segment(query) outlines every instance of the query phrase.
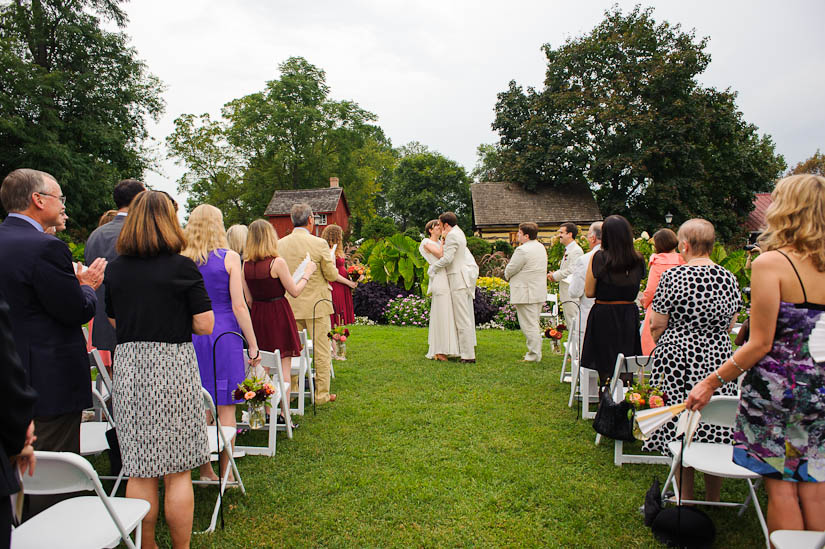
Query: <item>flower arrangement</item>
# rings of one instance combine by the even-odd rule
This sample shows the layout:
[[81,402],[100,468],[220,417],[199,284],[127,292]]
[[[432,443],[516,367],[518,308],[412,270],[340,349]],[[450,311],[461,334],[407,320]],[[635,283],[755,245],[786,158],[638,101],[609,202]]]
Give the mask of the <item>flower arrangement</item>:
[[509,291],[509,283],[503,279],[498,277],[482,277],[477,278],[477,286],[488,290],[499,291]]
[[659,387],[654,386],[649,383],[644,381],[640,381],[632,385],[628,390],[625,396],[625,400],[631,404],[635,410],[642,410],[652,408],[664,407],[667,401],[667,397]]
[[384,311],[384,319],[389,325],[425,327],[429,325],[429,316],[431,303],[429,298],[424,298],[414,295],[409,295],[405,296],[401,294],[388,302]]
[[328,337],[333,340],[336,341],[346,342],[348,337],[350,336],[350,332],[347,327],[341,326],[337,326],[328,333]]
[[565,331],[566,331],[566,327],[562,322],[554,327],[550,327],[545,330],[545,336],[551,340],[551,350],[557,353],[561,353],[561,348],[560,343]]
[[257,377],[254,377],[246,379],[238,385],[233,394],[234,400],[243,400],[249,402],[265,402],[275,391],[274,386]]
[[347,273],[351,281],[357,281],[366,275],[366,270],[365,266],[359,263],[355,263],[347,267]]

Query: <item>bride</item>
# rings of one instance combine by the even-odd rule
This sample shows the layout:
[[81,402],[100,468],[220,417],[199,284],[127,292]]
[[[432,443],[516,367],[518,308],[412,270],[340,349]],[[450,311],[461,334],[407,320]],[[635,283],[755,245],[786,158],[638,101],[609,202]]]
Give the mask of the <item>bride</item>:
[[[442,361],[446,361],[448,356],[459,356],[458,340],[448,280],[446,270],[441,269],[429,279],[428,294],[432,294],[428,340],[429,346],[426,358]],[[423,239],[419,247],[419,251],[426,260],[431,265],[443,256],[443,245],[441,239],[441,225],[436,218],[425,225],[425,232],[428,236]]]

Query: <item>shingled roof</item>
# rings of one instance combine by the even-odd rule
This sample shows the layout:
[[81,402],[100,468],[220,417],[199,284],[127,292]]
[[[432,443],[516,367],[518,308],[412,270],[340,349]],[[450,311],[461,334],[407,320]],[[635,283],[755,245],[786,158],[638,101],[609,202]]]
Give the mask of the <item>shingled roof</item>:
[[275,191],[265,211],[265,216],[276,216],[289,215],[293,205],[297,203],[307,203],[311,206],[313,213],[330,213],[336,210],[339,200],[343,200],[345,209],[349,214],[349,208],[341,187],[332,188],[303,189],[295,190],[279,190]]
[[747,230],[753,232],[758,232],[764,230],[766,224],[765,221],[765,216],[767,209],[772,203],[771,193],[756,193],[753,200],[754,208],[750,213],[746,222]]
[[536,192],[527,192],[519,184],[504,182],[480,182],[471,185],[471,189],[475,226],[479,228],[502,226],[517,226],[520,222],[531,221],[539,225],[558,224],[569,221],[580,225],[584,225],[603,219],[590,189],[584,184],[572,188],[568,186],[561,188],[543,188]]

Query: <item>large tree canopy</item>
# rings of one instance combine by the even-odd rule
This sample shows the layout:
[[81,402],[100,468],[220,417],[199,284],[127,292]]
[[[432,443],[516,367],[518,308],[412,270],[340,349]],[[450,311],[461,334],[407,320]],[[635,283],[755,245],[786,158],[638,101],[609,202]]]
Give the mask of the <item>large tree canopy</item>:
[[57,178],[68,200],[66,205],[72,230],[84,232],[95,227],[100,214],[113,206],[111,191],[117,181],[126,177],[140,178],[153,161],[145,145],[147,115],[156,119],[165,108],[160,96],[162,86],[139,59],[124,33],[104,31],[101,20],[112,21],[121,29],[127,19],[117,0],[81,0],[70,2],[55,0],[17,0],[0,5],[0,171],[1,177],[16,168],[29,167],[49,172]]
[[429,151],[425,146],[415,142],[402,147],[399,151],[401,158],[386,185],[384,196],[387,202],[388,214],[397,221],[402,230],[413,227],[423,232],[424,224],[444,212],[453,211],[459,217],[459,225],[467,231],[471,227],[471,216],[469,178],[462,166],[438,153]]
[[326,187],[331,176],[339,177],[356,224],[375,215],[374,195],[379,192],[382,175],[391,169],[395,161],[389,141],[378,126],[371,124],[376,117],[353,102],[332,100],[324,71],[300,57],[292,57],[279,65],[280,78],[269,81],[263,90],[229,102],[222,109],[222,121],[212,121],[209,116],[182,115],[175,122],[175,132],[166,139],[170,154],[187,167],[187,171],[179,181],[180,190],[189,193],[189,207],[206,202],[223,209],[228,222],[249,222],[261,216],[275,189]]
[[618,8],[607,12],[604,20],[589,35],[569,40],[556,50],[547,43],[543,48],[548,60],[544,90],[523,89],[512,80],[507,90],[499,94],[493,126],[501,138],[497,148],[484,151],[480,167],[493,167],[497,178],[516,181],[529,190],[548,185],[558,187],[581,182],[590,183],[603,214],[623,214],[641,228],[652,229],[661,225],[665,213],[671,210],[677,222],[699,215],[712,221],[723,238],[735,236],[752,206],[753,192],[769,190],[784,167],[784,159],[776,154],[770,136],[759,136],[756,127],[745,122],[736,107],[734,92],[702,87],[696,80],[710,62],[705,39],[696,41],[693,33],[685,33],[679,27],[653,21],[652,10],[637,8],[625,16]]

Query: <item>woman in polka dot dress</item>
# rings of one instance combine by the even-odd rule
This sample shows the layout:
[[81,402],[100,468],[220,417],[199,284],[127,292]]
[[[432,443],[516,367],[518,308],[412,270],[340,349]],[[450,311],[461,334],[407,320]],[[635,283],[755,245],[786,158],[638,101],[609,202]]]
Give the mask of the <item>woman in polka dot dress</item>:
[[[664,389],[670,403],[684,402],[690,390],[729,358],[733,354],[729,334],[741,306],[741,297],[735,275],[714,263],[709,258],[715,239],[714,227],[704,219],[691,219],[681,226],[678,233],[679,250],[687,264],[669,269],[663,273],[653,301],[651,316],[651,334],[657,343],[651,374],[651,383]],[[675,418],[653,434],[644,446],[644,450],[667,453],[667,443],[675,439]],[[693,439],[700,442],[730,443],[732,434],[729,428],[707,425],[701,425]],[[705,475],[706,501],[718,501],[722,478]],[[686,468],[683,473],[682,498],[693,499],[693,469]],[[736,384],[728,384],[715,394],[736,395]]]

